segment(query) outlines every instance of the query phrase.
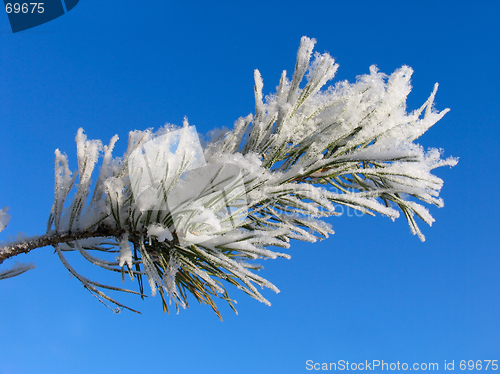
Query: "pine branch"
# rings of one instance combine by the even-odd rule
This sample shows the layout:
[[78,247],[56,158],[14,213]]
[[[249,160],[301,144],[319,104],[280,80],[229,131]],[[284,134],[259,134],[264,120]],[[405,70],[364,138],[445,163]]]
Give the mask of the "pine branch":
[[117,237],[121,235],[125,232],[124,230],[120,231],[103,228],[98,229],[100,230],[60,234],[61,233],[53,233],[20,240],[0,247],[0,264],[5,260],[24,253],[26,254],[35,249],[50,246],[55,246],[62,243],[69,243],[83,239],[96,238],[102,238]]
[[[65,267],[92,293],[103,303],[110,302],[121,308],[128,308],[104,293],[102,289],[135,293],[144,298],[144,276],[153,294],[160,293],[164,310],[174,301],[176,309],[188,307],[188,295],[209,306],[221,317],[213,298],[225,300],[235,310],[224,284],[232,285],[259,301],[270,304],[258,290],[257,285],[279,292],[275,286],[255,273],[261,267],[254,261],[263,258],[289,258],[288,254],[272,251],[270,247],[289,248],[291,239],[313,242],[327,237],[334,232],[324,218],[339,215],[334,205],[344,205],[370,215],[378,213],[396,219],[403,212],[413,233],[425,240],[414,216],[431,225],[434,219],[422,203],[444,206],[439,196],[443,181],[431,173],[436,167],[456,165],[455,158],[441,159],[441,152],[436,149],[425,150],[414,141],[445,115],[448,110],[437,112],[433,107],[437,84],[426,102],[418,110],[406,113],[406,98],[410,91],[411,68],[404,66],[388,77],[371,66],[370,74],[359,76],[356,83],[339,82],[334,86],[324,87],[334,76],[338,66],[328,54],[312,53],[316,40],[302,37],[293,77],[289,81],[284,70],[275,94],[264,96],[262,76],[255,70],[255,114],[237,120],[233,130],[213,139],[202,149],[195,129],[185,121],[182,128],[168,125],[154,133],[149,130],[130,132],[127,150],[122,158],[114,158],[112,152],[118,137],[114,136],[106,147],[98,140],[88,140],[81,128],[76,136],[78,170],[70,172],[66,155],[56,149],[55,166],[55,196],[45,235],[7,244],[0,248],[0,261],[45,246],[53,246]],[[77,273],[64,256],[63,251],[78,251],[84,259],[105,270],[117,272],[138,280],[139,292],[95,282]],[[91,177],[102,151],[103,159],[93,192]],[[92,255],[89,251],[117,254],[114,262]],[[27,270],[30,266],[0,273],[0,278],[15,275]],[[0,231],[7,225],[9,218],[5,209],[0,212]]]

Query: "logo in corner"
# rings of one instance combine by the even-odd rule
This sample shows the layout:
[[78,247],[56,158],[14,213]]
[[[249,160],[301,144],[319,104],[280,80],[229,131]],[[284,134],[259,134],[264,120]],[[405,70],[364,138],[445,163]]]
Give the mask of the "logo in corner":
[[4,0],[5,9],[8,16],[13,33],[19,32],[31,28],[41,25],[61,16],[68,12],[78,4],[79,0],[45,0],[45,2],[34,2],[14,1]]

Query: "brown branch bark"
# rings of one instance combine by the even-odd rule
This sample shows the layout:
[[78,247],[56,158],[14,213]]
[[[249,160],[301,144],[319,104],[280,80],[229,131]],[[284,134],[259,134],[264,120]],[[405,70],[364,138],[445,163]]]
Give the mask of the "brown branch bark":
[[102,227],[93,231],[88,231],[64,233],[52,233],[40,236],[33,237],[6,244],[0,248],[0,264],[5,260],[23,253],[28,253],[34,249],[49,246],[53,246],[61,243],[65,243],[81,239],[85,239],[95,237],[120,237],[126,230],[119,230]]

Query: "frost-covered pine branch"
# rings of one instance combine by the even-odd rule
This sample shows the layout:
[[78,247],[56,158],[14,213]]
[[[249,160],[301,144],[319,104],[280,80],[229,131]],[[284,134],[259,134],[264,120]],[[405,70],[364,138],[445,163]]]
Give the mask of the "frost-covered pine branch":
[[[431,173],[435,167],[456,165],[455,158],[442,159],[438,149],[425,150],[414,141],[440,119],[448,110],[438,112],[433,107],[437,84],[426,102],[418,110],[406,113],[406,98],[410,91],[411,68],[404,66],[388,77],[371,66],[369,74],[358,77],[356,83],[340,82],[333,86],[324,87],[334,76],[338,66],[328,54],[311,53],[316,40],[302,37],[292,80],[283,71],[276,93],[263,97],[263,82],[259,70],[255,71],[255,114],[237,120],[233,130],[214,138],[202,150],[195,129],[185,121],[183,127],[167,126],[157,131],[133,131],[129,134],[128,149],[121,159],[112,155],[117,135],[105,146],[98,140],[88,140],[81,128],[76,136],[78,171],[70,172],[67,156],[55,150],[55,198],[45,235],[7,244],[0,248],[0,261],[39,247],[52,245],[65,267],[101,301],[128,308],[104,293],[103,288],[145,295],[144,280],[148,282],[152,295],[160,293],[165,311],[173,300],[177,309],[187,307],[189,294],[201,303],[209,304],[220,317],[213,297],[224,299],[235,309],[224,285],[228,283],[269,305],[257,287],[266,287],[278,292],[278,288],[254,272],[260,268],[255,259],[289,257],[286,253],[274,252],[273,247],[288,249],[291,239],[313,242],[334,232],[323,219],[337,214],[335,205],[340,204],[371,215],[379,213],[395,220],[402,212],[408,221],[412,232],[424,240],[415,217],[430,225],[435,221],[423,204],[444,205],[439,196],[443,181]],[[77,251],[92,264],[138,281],[138,291],[98,283],[79,274],[69,263],[64,254],[68,251]],[[17,266],[0,274],[0,279],[22,273],[33,266]],[[0,214],[0,231],[7,225],[9,217],[4,209]],[[94,185],[91,179],[101,154],[103,159]]]

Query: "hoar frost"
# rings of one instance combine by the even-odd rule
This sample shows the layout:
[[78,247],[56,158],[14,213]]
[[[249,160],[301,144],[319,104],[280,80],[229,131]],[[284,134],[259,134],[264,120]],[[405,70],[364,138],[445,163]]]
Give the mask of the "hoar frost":
[[0,209],[0,232],[3,231],[9,222],[10,220],[10,216],[7,212],[9,208],[8,207],[4,207],[1,211]]
[[[427,101],[418,109],[408,113],[406,109],[406,97],[410,93],[412,69],[404,66],[388,76],[371,67],[368,74],[359,76],[355,83],[341,82],[325,87],[339,67],[329,54],[312,53],[316,40],[302,37],[292,78],[283,71],[275,93],[264,95],[264,81],[258,69],[254,72],[255,113],[239,118],[231,131],[211,133],[215,136],[203,149],[195,128],[185,120],[182,127],[168,125],[154,133],[150,130],[130,132],[127,151],[121,159],[112,155],[117,135],[105,146],[98,140],[88,140],[81,128],[76,136],[78,170],[70,172],[67,156],[56,150],[55,197],[46,236],[68,270],[99,298],[124,306],[102,292],[102,288],[143,294],[143,276],[147,279],[153,295],[160,293],[165,311],[169,308],[164,296],[174,300],[176,308],[188,306],[188,293],[198,301],[209,305],[220,315],[211,297],[221,297],[235,309],[222,281],[230,283],[256,299],[269,304],[257,287],[280,291],[272,284],[255,273],[261,268],[255,260],[290,256],[271,248],[289,249],[291,239],[313,242],[329,236],[334,230],[323,218],[336,215],[335,205],[343,205],[371,215],[378,213],[396,219],[403,212],[413,233],[424,240],[415,217],[431,225],[434,219],[422,203],[444,206],[439,194],[444,181],[431,173],[436,167],[456,165],[457,158],[442,159],[438,149],[426,149],[414,142],[449,110],[434,110],[435,85]],[[139,283],[139,292],[96,283],[78,274],[65,259],[63,251],[78,250],[85,259],[102,268],[128,274]],[[115,261],[102,260],[90,254],[90,251],[120,252]],[[93,192],[91,178],[101,152],[103,159]],[[5,209],[0,212],[0,230],[8,223],[8,216]],[[7,252],[11,247],[0,248],[0,262]]]

